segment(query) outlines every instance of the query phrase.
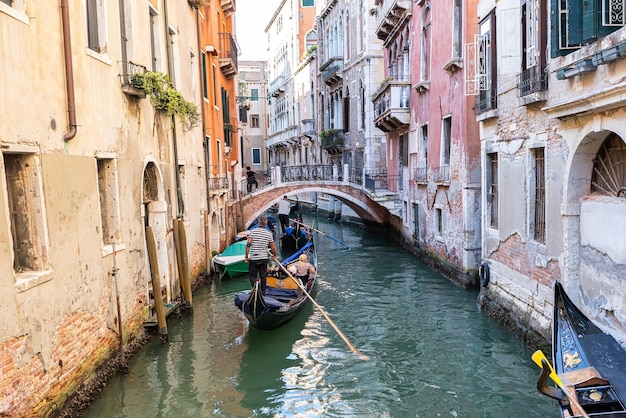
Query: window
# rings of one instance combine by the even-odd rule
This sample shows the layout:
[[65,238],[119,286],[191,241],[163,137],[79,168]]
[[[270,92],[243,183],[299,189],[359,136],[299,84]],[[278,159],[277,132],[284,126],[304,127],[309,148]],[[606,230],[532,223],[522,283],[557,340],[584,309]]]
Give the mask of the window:
[[217,69],[215,64],[212,64],[212,75],[213,87],[214,105],[217,106],[217,81],[216,79]]
[[541,243],[545,243],[545,221],[546,217],[545,196],[545,161],[544,148],[537,148],[532,150],[534,169],[534,201],[531,199],[534,203],[532,208],[534,221],[532,225],[533,229],[532,234],[534,240]]
[[421,42],[421,66],[420,81],[428,81],[430,78],[430,53],[431,41],[430,37],[431,29],[431,20],[430,7],[426,6],[423,10],[422,15]]
[[495,36],[496,30],[495,10],[492,10],[488,16],[479,23],[479,32],[477,40],[478,66],[478,97],[477,108],[480,112],[493,109],[497,108],[497,79],[496,81],[497,69],[496,40]]
[[462,55],[462,40],[463,32],[462,17],[461,0],[454,0],[452,15],[452,59],[459,59]]
[[250,92],[250,100],[253,101],[258,101],[259,99],[259,90],[257,89],[251,89]]
[[251,128],[259,128],[259,116],[258,114],[255,114],[251,115]]
[[345,133],[350,132],[350,103],[349,92],[347,92],[347,96],[343,98],[343,129]]
[[3,157],[8,203],[9,220],[13,246],[13,267],[16,274],[48,270],[48,250],[47,227],[45,221],[45,213],[39,161],[35,153],[5,153]]
[[409,163],[409,147],[408,134],[404,133],[399,136],[399,150],[401,154],[400,159],[402,166],[407,167]]
[[445,166],[450,164],[451,138],[452,120],[452,116],[446,116],[442,121],[442,132],[441,155],[441,165]]
[[498,153],[489,153],[487,156],[488,163],[487,182],[488,191],[487,196],[487,201],[489,209],[489,225],[493,228],[498,228],[498,201],[499,197],[498,192]]
[[202,51],[201,55],[202,65],[202,90],[204,99],[208,99],[208,95],[207,74],[207,66],[206,53]]
[[224,87],[221,88],[222,104],[222,117],[224,125],[224,138],[225,146],[229,147],[232,143],[232,139],[233,127],[230,122],[230,117],[229,113],[230,107],[230,102],[228,92]]
[[178,208],[182,215],[182,220],[188,219],[187,206],[188,208],[187,202],[188,192],[186,174],[186,168],[184,164],[178,164],[178,180],[180,189],[179,202],[179,208]]
[[434,235],[437,237],[442,237],[444,228],[443,211],[441,207],[435,207],[434,212],[434,223],[435,221],[434,230]]
[[302,0],[302,6],[305,7],[311,7],[315,6],[315,0]]
[[551,48],[551,56],[554,57],[566,55],[584,45],[595,41],[617,30],[626,23],[625,0],[599,0],[591,1],[569,0],[550,0]]
[[545,0],[523,0],[522,7],[522,44],[523,48],[522,63],[522,71],[518,78],[518,92],[521,97],[538,91],[547,90],[546,61],[546,51],[547,40],[545,12],[546,9]]
[[106,37],[105,2],[96,0],[86,0],[87,34],[88,48],[98,53],[107,53]]
[[420,236],[420,232],[419,211],[419,205],[415,203],[411,206],[413,206],[413,226],[414,230],[413,234],[413,238],[415,241],[419,241]]
[[0,0],[0,2],[7,4],[8,6],[12,6],[12,1],[14,0]]
[[428,126],[429,125],[425,124],[421,126],[421,141],[419,149],[420,153],[420,159],[422,167],[427,167],[428,163]]
[[178,59],[179,55],[178,50],[178,41],[177,32],[172,28],[168,28],[168,36],[169,48],[167,48],[168,56],[168,63],[169,75],[171,83],[176,87],[178,83],[179,64]]
[[360,80],[360,109],[359,128],[361,129],[365,129],[366,115],[366,108],[365,89],[363,84],[363,80]]
[[150,25],[151,67],[152,71],[160,71],[162,68],[162,64],[160,56],[161,52],[160,39],[160,35],[158,14],[156,10],[151,7],[149,8],[150,18]]
[[261,164],[261,149],[259,148],[253,148],[251,149],[252,155],[252,163],[253,165],[257,165]]
[[97,158],[97,170],[101,220],[103,244],[115,244],[120,242],[120,215],[118,190],[117,167],[116,160],[112,158]]

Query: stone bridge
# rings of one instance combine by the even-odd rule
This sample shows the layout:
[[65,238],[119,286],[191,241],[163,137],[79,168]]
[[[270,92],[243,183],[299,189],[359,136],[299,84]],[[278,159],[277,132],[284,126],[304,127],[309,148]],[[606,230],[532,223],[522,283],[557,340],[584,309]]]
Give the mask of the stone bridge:
[[245,228],[249,227],[257,218],[281,199],[285,194],[289,197],[297,194],[311,192],[324,193],[333,196],[354,211],[366,225],[385,226],[389,223],[391,214],[388,208],[372,194],[360,184],[342,179],[350,179],[347,164],[343,169],[343,176],[339,175],[337,166],[315,166],[277,167],[273,168],[267,184],[261,183],[258,189],[243,195],[239,203],[239,210],[243,218]]

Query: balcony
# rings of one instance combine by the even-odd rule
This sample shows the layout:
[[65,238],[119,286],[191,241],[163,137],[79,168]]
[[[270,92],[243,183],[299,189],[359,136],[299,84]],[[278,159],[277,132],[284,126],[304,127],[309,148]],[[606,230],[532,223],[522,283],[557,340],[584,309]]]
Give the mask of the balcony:
[[122,65],[122,71],[120,75],[120,82],[122,87],[122,91],[127,95],[136,97],[142,99],[146,97],[146,95],[141,76],[147,72],[147,67],[129,62],[124,62]]
[[446,184],[450,182],[450,165],[435,167],[431,169],[430,175],[431,179],[434,183],[442,184]]
[[231,33],[220,33],[219,36],[220,40],[219,61],[221,70],[228,79],[232,79],[238,72],[238,60],[237,62],[238,51],[236,43]]
[[518,97],[524,97],[538,92],[547,90],[548,85],[547,68],[544,66],[535,66],[523,71],[517,77],[517,81]]
[[395,78],[391,78],[383,82],[380,87],[373,100],[374,106],[374,124],[384,132],[390,132],[402,127],[408,126],[410,122],[410,110],[409,106],[410,86],[409,76],[403,76]]
[[428,171],[427,167],[418,167],[413,169],[413,181],[417,182],[419,184],[427,184],[428,180]]
[[235,1],[233,0],[221,0],[220,3],[221,3],[221,7],[223,11],[225,16],[228,17],[235,13]]
[[275,133],[270,136],[266,139],[266,147],[269,148],[285,147],[299,143],[300,135],[299,125],[292,125],[281,131]]
[[335,155],[343,153],[344,139],[344,132],[339,129],[326,129],[319,134],[322,147],[331,155]]
[[223,192],[228,190],[229,189],[229,185],[230,183],[228,177],[212,177],[208,179],[208,187],[211,192]]
[[285,92],[285,84],[286,80],[285,76],[281,75],[272,80],[271,82],[268,89],[268,96],[274,97],[278,97],[280,94]]
[[304,119],[301,121],[303,125],[303,135],[308,136],[306,137],[312,138],[314,135],[314,119]]
[[331,85],[343,79],[343,57],[333,57],[319,67],[322,74],[322,79],[326,85]]
[[412,15],[412,0],[385,0],[377,7],[376,36],[384,42],[394,38],[396,33],[404,27],[409,22]]

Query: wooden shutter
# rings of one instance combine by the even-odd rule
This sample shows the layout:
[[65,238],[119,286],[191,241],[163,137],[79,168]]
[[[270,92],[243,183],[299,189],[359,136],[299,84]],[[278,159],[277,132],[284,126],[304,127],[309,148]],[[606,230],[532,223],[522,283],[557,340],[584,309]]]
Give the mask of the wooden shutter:
[[586,0],[581,2],[582,4],[582,33],[584,42],[588,42],[593,41],[597,39],[599,18],[602,18],[599,15],[597,0]]

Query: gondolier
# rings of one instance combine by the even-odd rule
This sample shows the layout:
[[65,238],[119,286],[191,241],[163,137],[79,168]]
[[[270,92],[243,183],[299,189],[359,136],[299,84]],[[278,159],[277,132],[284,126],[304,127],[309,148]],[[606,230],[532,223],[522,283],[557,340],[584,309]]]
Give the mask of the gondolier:
[[252,287],[260,279],[261,290],[264,295],[266,288],[267,266],[269,259],[268,249],[272,250],[272,257],[275,257],[277,253],[273,235],[266,227],[267,223],[267,218],[263,215],[259,217],[259,227],[252,230],[248,236],[245,255],[245,261],[249,263],[248,269],[249,277]]
[[289,225],[289,216],[291,209],[291,205],[286,195],[277,203],[278,209],[278,214],[279,220],[281,224],[282,233],[284,234],[286,233],[286,229]]

